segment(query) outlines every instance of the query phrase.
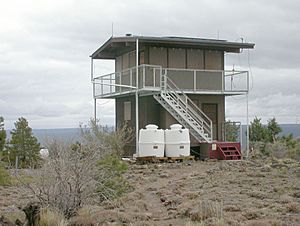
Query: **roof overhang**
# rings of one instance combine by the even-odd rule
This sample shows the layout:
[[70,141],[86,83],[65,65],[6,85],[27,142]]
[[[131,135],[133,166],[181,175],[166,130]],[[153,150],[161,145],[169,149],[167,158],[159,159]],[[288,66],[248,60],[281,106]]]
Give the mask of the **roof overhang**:
[[213,39],[194,38],[178,37],[158,37],[136,36],[127,36],[123,37],[112,37],[107,41],[90,56],[94,59],[114,59],[119,56],[127,52],[135,50],[136,45],[135,45],[137,38],[139,41],[139,45],[142,46],[146,45],[151,46],[181,48],[194,48],[214,50],[218,50],[226,52],[230,52],[239,53],[243,49],[253,49],[255,44],[251,43],[237,42],[229,42],[225,40]]

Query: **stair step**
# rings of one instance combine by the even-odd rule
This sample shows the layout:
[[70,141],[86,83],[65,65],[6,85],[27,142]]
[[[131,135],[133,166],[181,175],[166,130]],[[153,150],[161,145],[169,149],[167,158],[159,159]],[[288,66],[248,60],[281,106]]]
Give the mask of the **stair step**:
[[165,91],[160,94],[154,95],[154,97],[171,115],[177,119],[177,121],[181,123],[185,128],[189,128],[190,131],[196,139],[200,142],[204,140],[209,141],[209,135],[206,133],[204,133],[203,122],[200,116],[194,119],[194,115],[191,115],[187,108],[189,107],[184,105],[184,103],[182,103],[178,102],[183,100],[178,98],[180,97],[174,97],[174,96],[176,92],[175,91],[171,91],[172,95],[169,94],[168,91]]

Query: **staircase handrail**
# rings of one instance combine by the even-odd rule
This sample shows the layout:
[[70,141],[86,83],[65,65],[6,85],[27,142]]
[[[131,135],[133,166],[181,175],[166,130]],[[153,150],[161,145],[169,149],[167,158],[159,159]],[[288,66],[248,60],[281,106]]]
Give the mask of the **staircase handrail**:
[[[163,77],[161,78],[165,80],[165,87],[160,87],[163,89],[168,89],[172,91],[178,100],[180,100],[181,104],[181,106],[183,105],[194,117],[196,119],[205,125],[204,127],[210,138],[211,136],[212,138],[212,122],[210,118],[190,99],[183,91],[179,89],[177,85],[168,77],[166,73],[165,73],[161,75]],[[184,98],[183,100],[182,97],[177,93],[180,93]],[[202,121],[199,117],[199,114],[203,119]]]

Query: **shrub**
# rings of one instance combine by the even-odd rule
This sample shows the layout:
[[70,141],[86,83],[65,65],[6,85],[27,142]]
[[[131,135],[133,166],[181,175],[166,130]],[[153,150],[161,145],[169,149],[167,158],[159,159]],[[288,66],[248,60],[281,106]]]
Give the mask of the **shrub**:
[[116,131],[111,131],[107,128],[100,125],[98,120],[90,119],[89,124],[87,127],[80,126],[82,137],[82,144],[91,149],[96,149],[100,150],[103,155],[109,154],[113,154],[120,157],[124,154],[124,148],[126,144],[130,143],[133,139],[133,131],[126,123],[119,127],[118,127]]
[[125,145],[130,143],[133,139],[133,132],[132,128],[128,127],[128,126],[126,123],[121,126],[117,128],[118,129],[114,132],[108,133],[108,136],[106,136],[106,140],[105,141],[107,145],[111,148],[113,154],[119,157],[122,157],[124,153],[124,149]]
[[4,166],[5,165],[0,162],[0,184],[1,186],[6,185],[10,185],[11,183],[11,177],[9,173],[7,171]]
[[95,164],[98,158],[97,156],[97,152],[86,152],[79,150],[73,150],[69,145],[56,141],[52,141],[48,146],[49,154],[49,158],[45,159],[44,164],[40,170],[36,171],[36,178],[37,180],[36,187],[31,187],[31,189],[42,204],[44,206],[48,206],[54,209],[58,209],[60,211],[68,218],[74,215],[83,202],[91,196],[95,187],[95,181],[93,177],[95,177]]
[[100,197],[100,201],[108,200],[113,199],[120,196],[124,193],[130,189],[130,187],[126,180],[123,179],[122,174],[124,174],[127,170],[127,164],[123,162],[115,155],[109,155],[101,159],[97,164],[99,168],[98,167],[99,172],[97,175],[97,181],[99,181],[99,183],[97,187],[97,192],[99,193]]
[[288,147],[283,143],[279,142],[275,142],[273,143],[267,143],[265,147],[265,152],[272,156],[276,158],[286,158],[288,153]]
[[[77,210],[86,204],[92,204],[106,200],[110,200],[120,196],[123,193],[128,190],[129,186],[121,176],[127,169],[127,165],[121,161],[116,154],[112,155],[114,149],[106,141],[111,135],[104,131],[102,127],[95,122],[91,122],[92,125],[90,129],[82,129],[82,141],[72,145],[69,145],[55,140],[46,145],[49,152],[49,157],[45,159],[44,163],[40,170],[37,170],[37,182],[35,187],[30,187],[43,206],[48,206],[53,209],[57,209],[64,214],[67,219],[75,215]],[[125,137],[121,133],[119,137]],[[122,133],[126,132],[124,129]]]

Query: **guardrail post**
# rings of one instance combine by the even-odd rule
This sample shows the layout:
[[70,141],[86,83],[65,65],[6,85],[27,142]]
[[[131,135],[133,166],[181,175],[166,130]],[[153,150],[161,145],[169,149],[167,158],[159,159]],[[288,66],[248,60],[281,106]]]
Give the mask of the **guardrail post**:
[[103,95],[103,78],[101,76],[101,95]]
[[95,83],[95,79],[92,84],[93,84],[93,97],[97,96],[96,95],[95,88],[96,84]]
[[233,91],[233,88],[232,90],[233,86],[233,74],[231,74],[231,91]]
[[[130,86],[132,86],[132,69],[130,69]],[[131,89],[132,89],[132,88],[131,87]]]
[[197,82],[196,77],[196,70],[194,70],[193,77],[194,77],[193,82],[194,80],[194,85],[193,88],[194,86],[194,91],[196,91],[196,80]]
[[136,134],[135,132],[136,140],[136,153],[138,157],[139,155],[139,120],[139,99],[138,92],[139,88],[138,84],[139,74],[138,66],[139,58],[139,40],[137,37],[136,42],[136,84],[135,101],[135,126]]
[[[120,85],[123,85],[122,84],[122,72],[118,72],[120,73]],[[122,87],[120,86],[120,92],[122,92]]]
[[224,82],[225,78],[225,73],[226,72],[222,71],[222,92],[224,92],[225,86]]
[[186,110],[185,108],[186,112],[187,114],[188,108],[188,99],[186,95],[185,97],[185,106]]
[[247,70],[247,92],[249,92],[249,72]]
[[161,69],[160,78],[160,88],[162,91],[163,87],[163,78],[164,80],[163,76],[162,71]]
[[143,75],[142,74],[143,77],[143,89],[145,86],[145,65],[143,65],[143,73],[142,71]]
[[93,81],[94,77],[93,79],[94,69],[93,59],[91,56],[91,81]]
[[112,74],[110,74],[110,93],[112,93]]
[[156,68],[153,68],[153,87],[157,86],[156,85],[155,82],[156,84],[156,70],[155,72]]

